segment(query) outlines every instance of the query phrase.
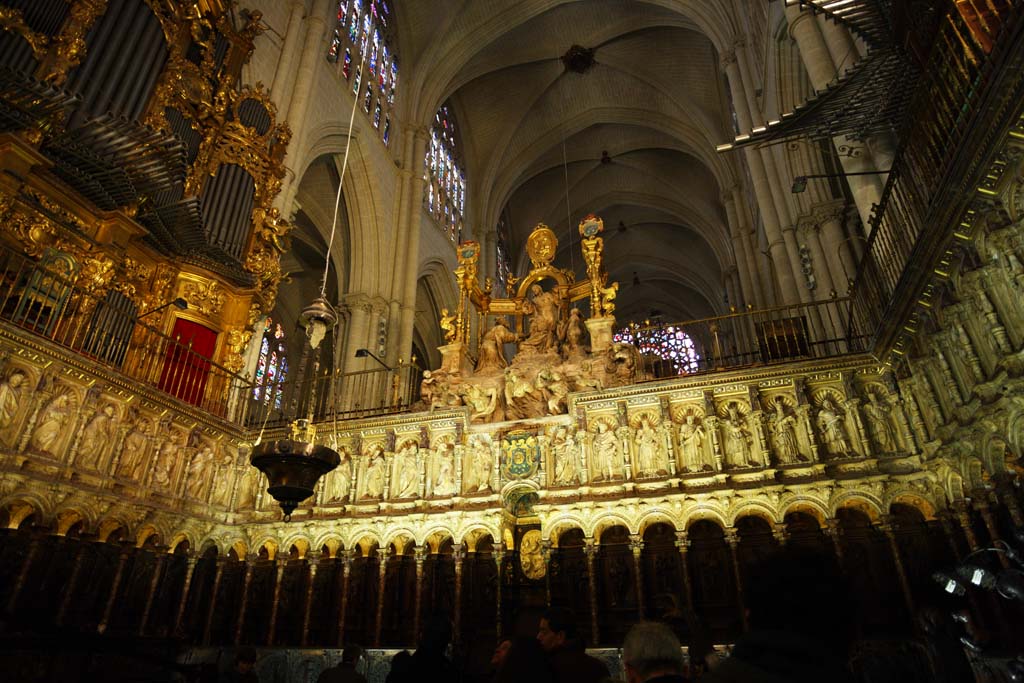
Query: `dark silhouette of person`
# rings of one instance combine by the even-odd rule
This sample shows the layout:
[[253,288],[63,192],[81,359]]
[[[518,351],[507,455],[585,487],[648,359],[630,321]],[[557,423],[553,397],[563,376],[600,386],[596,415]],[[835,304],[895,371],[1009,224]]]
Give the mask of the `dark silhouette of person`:
[[549,665],[548,658],[537,639],[518,637],[512,640],[503,641],[511,643],[499,667],[494,678],[494,683],[554,683],[554,675]]
[[251,646],[243,646],[237,651],[233,668],[224,679],[229,683],[258,683],[259,679],[254,670],[255,664],[257,660],[257,653],[255,648]]
[[833,556],[806,549],[784,548],[769,556],[750,574],[757,578],[746,587],[746,603],[750,630],[739,639],[729,656],[702,679],[702,683],[818,683],[823,681],[846,683],[851,680],[846,665],[856,619],[849,589]]
[[550,608],[542,615],[536,638],[548,658],[548,663],[554,674],[554,680],[558,683],[597,683],[609,677],[607,667],[598,660],[586,654],[583,641],[578,637],[574,615],[569,610],[562,608]]
[[395,654],[392,658],[389,673],[385,679],[385,683],[400,683],[403,681],[413,680],[412,656],[408,651],[404,650]]
[[402,683],[415,681],[417,683],[451,683],[455,678],[455,670],[446,653],[452,634],[450,621],[444,616],[436,615],[427,619],[416,651],[409,660],[408,676],[394,670],[394,660],[392,671],[388,678],[388,683]]
[[324,670],[317,679],[317,683],[366,683],[366,678],[356,671],[356,666],[362,654],[362,648],[356,645],[350,645],[344,648],[341,660],[333,667]]

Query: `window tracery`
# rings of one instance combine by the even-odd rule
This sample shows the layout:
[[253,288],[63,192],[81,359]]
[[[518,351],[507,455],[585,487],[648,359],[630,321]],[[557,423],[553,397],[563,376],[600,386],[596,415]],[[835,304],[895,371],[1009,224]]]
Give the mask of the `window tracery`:
[[[392,113],[398,82],[399,67],[394,48],[395,42],[391,36],[394,21],[391,6],[384,0],[341,0],[337,5],[337,21],[327,55],[328,62],[341,63],[341,76],[353,83],[352,92],[355,97],[362,97],[361,108],[370,118],[385,144],[389,144]],[[365,69],[367,79],[362,78]]]
[[687,333],[677,326],[671,325],[656,327],[641,327],[637,325],[631,325],[622,329],[613,336],[613,340],[617,342],[633,344],[642,355],[656,356],[669,363],[676,374],[687,374],[699,371],[701,357],[693,341]]
[[427,185],[425,200],[428,210],[446,228],[453,243],[458,244],[461,240],[465,205],[466,183],[457,144],[457,128],[455,119],[448,105],[443,105],[436,114],[431,130],[429,147],[425,159],[425,178]]
[[254,386],[254,399],[269,404],[272,398],[276,410],[282,406],[283,384],[288,373],[287,351],[284,331],[280,323],[275,323],[269,315],[266,320],[257,363]]

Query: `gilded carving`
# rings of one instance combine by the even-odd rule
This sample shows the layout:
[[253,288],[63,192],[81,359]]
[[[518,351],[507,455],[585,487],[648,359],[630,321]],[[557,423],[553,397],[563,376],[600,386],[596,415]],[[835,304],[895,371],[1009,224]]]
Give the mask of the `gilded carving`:
[[15,33],[24,39],[31,49],[36,60],[41,61],[46,54],[49,43],[48,37],[34,31],[25,23],[21,10],[9,7],[0,7],[0,27],[9,32]]
[[108,0],[80,0],[71,4],[69,15],[60,34],[55,39],[50,50],[37,71],[36,76],[39,80],[51,83],[56,86],[63,86],[70,71],[81,63],[86,51],[86,34],[98,17],[106,11]]
[[182,295],[188,302],[190,307],[205,316],[212,317],[219,315],[227,297],[220,284],[214,280],[186,280],[181,287]]

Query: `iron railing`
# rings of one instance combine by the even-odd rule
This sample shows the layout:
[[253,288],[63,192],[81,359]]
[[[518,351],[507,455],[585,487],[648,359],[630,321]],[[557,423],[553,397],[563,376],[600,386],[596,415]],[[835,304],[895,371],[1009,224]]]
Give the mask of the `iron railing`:
[[[835,356],[867,351],[867,337],[860,321],[850,319],[850,302],[847,297],[811,303],[732,313],[728,315],[682,322],[627,327],[620,339],[634,342],[641,352],[648,375],[657,378]],[[694,353],[688,355],[690,341]]]
[[855,278],[853,306],[857,314],[871,326],[875,355],[886,356],[952,237],[1003,134],[1019,111],[1024,89],[1021,0],[987,0],[983,2],[966,1],[949,4],[911,105],[900,147],[882,195],[870,221],[868,241]]

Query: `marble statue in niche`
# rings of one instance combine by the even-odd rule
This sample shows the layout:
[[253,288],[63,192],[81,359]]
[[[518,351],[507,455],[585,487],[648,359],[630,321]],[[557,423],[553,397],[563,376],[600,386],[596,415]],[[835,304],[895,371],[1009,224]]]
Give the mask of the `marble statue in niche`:
[[246,467],[238,486],[238,494],[235,506],[235,510],[255,510],[257,479],[258,471],[251,467]]
[[485,374],[496,371],[503,371],[508,365],[503,348],[505,344],[517,341],[517,337],[507,326],[507,322],[504,316],[497,316],[494,321],[493,325],[483,336],[480,343],[479,358],[475,370],[477,374]]
[[552,475],[550,483],[555,486],[566,486],[577,484],[579,480],[577,461],[577,450],[575,441],[572,434],[566,426],[562,425],[557,427],[551,437],[550,446],[552,457]]
[[663,456],[663,449],[659,433],[652,424],[652,417],[646,413],[641,413],[635,431],[634,441],[636,457],[634,476],[652,477],[667,474]]
[[362,489],[362,494],[359,498],[380,499],[383,494],[386,477],[386,465],[383,448],[378,442],[369,445],[363,453],[367,460],[366,469],[361,483]]
[[881,453],[892,453],[899,449],[895,431],[890,420],[890,408],[880,400],[878,392],[874,391],[867,391],[868,401],[864,406],[864,411],[869,427],[869,431],[875,444]]
[[136,481],[140,481],[148,452],[152,427],[152,421],[147,417],[142,416],[135,420],[133,425],[124,440],[121,456],[117,465],[116,476]]
[[761,464],[754,457],[751,446],[752,435],[748,428],[746,419],[740,411],[736,401],[731,401],[726,407],[726,416],[722,421],[725,460],[727,464],[733,467],[757,467]]
[[35,451],[52,455],[56,455],[56,450],[64,435],[72,413],[76,407],[73,395],[70,390],[64,389],[51,398],[48,404],[43,408],[31,437],[29,446]]
[[183,453],[187,437],[186,433],[180,429],[172,428],[159,448],[153,469],[152,483],[154,487],[167,489],[172,485],[173,469]]
[[28,380],[25,372],[19,369],[14,369],[0,384],[0,431],[12,426],[21,408]]
[[445,437],[439,437],[436,442],[430,456],[430,464],[427,483],[428,487],[427,495],[435,497],[448,497],[455,494],[454,471],[454,447],[449,438]]
[[419,447],[415,440],[407,440],[395,455],[390,494],[391,499],[412,498],[417,496],[419,489],[419,475],[417,459]]
[[592,467],[594,474],[590,479],[595,482],[611,480],[622,476],[622,457],[621,448],[618,437],[606,418],[596,419],[595,432],[591,442],[592,460]]
[[833,399],[826,395],[823,399],[817,417],[817,421],[823,444],[827,453],[832,456],[843,457],[849,455],[851,449],[845,423],[845,416],[840,412]]
[[198,500],[203,499],[206,494],[214,465],[215,457],[213,450],[209,445],[203,445],[196,453],[189,464],[186,475],[185,492],[188,496]]
[[351,469],[352,465],[350,455],[348,451],[345,447],[339,447],[338,451],[340,456],[340,461],[338,466],[329,479],[329,483],[325,492],[324,499],[325,503],[338,503],[343,502],[348,499],[351,482]]
[[76,467],[83,469],[96,470],[99,466],[103,452],[112,439],[117,425],[115,405],[109,402],[98,408],[83,430],[75,463]]
[[476,435],[471,440],[467,455],[463,462],[463,489],[465,493],[476,493],[490,490],[491,471],[493,466],[492,446],[488,436],[484,435]]
[[714,459],[710,451],[706,432],[701,422],[697,420],[692,410],[686,412],[683,422],[679,425],[678,434],[681,467],[682,471],[690,473],[702,472],[715,470]]
[[796,416],[789,412],[782,396],[775,396],[773,402],[774,411],[770,419],[770,425],[773,445],[777,455],[779,465],[785,465],[796,464],[802,461],[806,462],[808,458],[800,453],[796,430],[797,422]]
[[224,455],[221,459],[214,477],[214,484],[211,498],[211,502],[222,507],[229,507],[232,490],[232,469],[233,458],[229,455]]

